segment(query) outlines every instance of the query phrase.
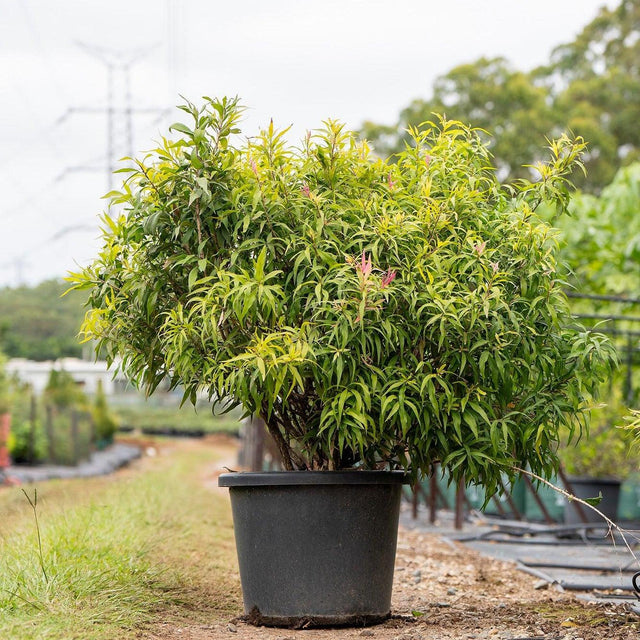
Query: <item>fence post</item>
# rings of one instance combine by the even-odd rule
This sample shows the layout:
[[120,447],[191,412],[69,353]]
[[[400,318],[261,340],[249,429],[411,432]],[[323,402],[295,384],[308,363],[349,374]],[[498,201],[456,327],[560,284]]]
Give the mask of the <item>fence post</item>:
[[430,486],[429,497],[429,520],[430,524],[434,525],[436,521],[437,509],[437,494],[438,490],[436,474],[435,465],[432,465],[431,469],[431,473],[429,479]]
[[2,478],[4,470],[10,465],[10,461],[8,447],[8,442],[11,418],[10,414],[7,412],[5,413],[0,413],[0,479]]
[[35,437],[37,417],[37,400],[35,394],[32,389],[30,400],[29,427],[29,438],[28,449],[29,461],[32,465],[36,460],[35,443]]
[[455,519],[454,526],[456,530],[461,530],[463,526],[464,516],[465,494],[465,483],[464,478],[461,478],[457,484],[455,504]]
[[78,414],[77,410],[73,409],[71,411],[71,432],[72,452],[73,464],[76,465],[78,464],[80,457],[79,443],[78,424]]
[[46,430],[48,458],[50,462],[54,463],[55,461],[54,432],[53,434],[53,409],[52,405],[47,404],[45,408],[46,409],[45,432]]
[[250,423],[251,439],[252,445],[249,458],[250,466],[251,471],[263,471],[265,422],[260,416],[253,416]]
[[89,432],[88,454],[89,456],[91,452],[95,447],[97,438],[96,425],[93,415],[90,411],[87,415],[88,415],[90,434]]
[[418,516],[418,505],[419,501],[418,492],[418,482],[411,486],[412,498],[412,519],[416,520]]

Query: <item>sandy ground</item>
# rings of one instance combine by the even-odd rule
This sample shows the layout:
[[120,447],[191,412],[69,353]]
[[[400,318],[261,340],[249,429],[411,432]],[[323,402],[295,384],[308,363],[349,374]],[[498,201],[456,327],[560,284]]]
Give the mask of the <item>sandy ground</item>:
[[[410,530],[401,527],[399,532],[392,602],[392,618],[382,624],[366,628],[305,629],[297,630],[256,627],[243,622],[240,610],[237,617],[213,621],[208,625],[178,626],[160,623],[140,636],[148,640],[324,640],[368,637],[383,640],[473,640],[477,639],[520,640],[640,640],[640,616],[630,610],[629,605],[595,604],[578,600],[574,594],[559,591],[516,569],[515,565],[486,557],[458,543],[451,542],[436,534]],[[205,479],[206,486],[213,492],[227,492],[216,487],[220,467],[233,465],[233,449],[225,442],[220,442],[227,455]]]
[[558,592],[551,588],[541,589],[537,580],[516,570],[513,565],[486,558],[458,544],[447,543],[437,536],[400,529],[399,536],[391,619],[383,624],[367,628],[286,630],[251,626],[237,618],[197,627],[156,627],[151,638],[159,640],[217,640],[221,639],[320,640],[368,637],[388,640],[492,639],[501,640],[638,640],[640,636],[640,617],[622,606],[588,604],[578,600],[571,594]]

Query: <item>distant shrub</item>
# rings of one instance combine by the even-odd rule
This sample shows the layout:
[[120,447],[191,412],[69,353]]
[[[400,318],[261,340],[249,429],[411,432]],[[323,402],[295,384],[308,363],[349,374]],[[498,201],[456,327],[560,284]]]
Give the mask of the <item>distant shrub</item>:
[[118,427],[118,423],[113,415],[109,410],[102,383],[99,379],[92,409],[92,415],[95,427],[96,438],[98,442],[109,443],[113,441],[113,438]]

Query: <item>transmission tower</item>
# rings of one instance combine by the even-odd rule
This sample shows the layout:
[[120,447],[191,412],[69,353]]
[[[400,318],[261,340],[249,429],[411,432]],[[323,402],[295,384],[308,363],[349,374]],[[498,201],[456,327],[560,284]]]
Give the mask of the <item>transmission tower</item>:
[[[73,173],[86,172],[106,173],[107,192],[113,190],[113,175],[118,159],[123,156],[134,157],[134,120],[137,115],[156,116],[154,123],[171,114],[171,109],[151,106],[145,107],[134,107],[131,82],[131,70],[133,66],[156,49],[156,46],[124,52],[114,50],[78,42],[77,46],[104,65],[107,72],[107,95],[106,104],[102,106],[71,106],[54,122],[53,127],[57,127],[78,113],[106,117],[106,152],[98,157],[79,165],[66,167],[43,191],[50,189]],[[29,248],[22,253],[0,264],[0,269],[11,269],[14,273],[14,282],[19,286],[26,282],[25,272],[29,269],[30,257],[34,251],[71,233],[94,229],[92,225],[76,224],[65,227],[42,242]],[[38,193],[12,209],[11,213],[20,210],[37,198]]]
[[[132,157],[134,153],[134,115],[156,115],[158,120],[170,113],[170,109],[158,107],[134,107],[131,86],[131,68],[138,62],[150,54],[158,45],[123,52],[80,42],[76,42],[78,47],[105,65],[107,73],[107,97],[105,106],[95,107],[70,107],[58,120],[56,124],[60,124],[75,114],[85,114],[106,115],[106,162],[102,165],[83,165],[67,167],[59,179],[69,173],[83,171],[106,171],[107,192],[113,189],[113,174],[118,158],[124,155]],[[124,135],[120,132],[124,129]]]

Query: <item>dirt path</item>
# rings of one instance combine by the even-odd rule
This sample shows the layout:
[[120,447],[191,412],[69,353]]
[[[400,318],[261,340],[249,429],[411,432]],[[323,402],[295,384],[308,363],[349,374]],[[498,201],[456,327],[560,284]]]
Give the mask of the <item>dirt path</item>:
[[[359,628],[291,630],[253,627],[236,618],[212,621],[207,625],[179,626],[158,623],[151,632],[142,636],[149,640],[306,640],[321,640],[369,637],[384,640],[544,640],[637,640],[640,636],[640,617],[622,606],[587,604],[566,593],[561,593],[551,588],[539,588],[538,580],[516,570],[514,565],[487,558],[461,545],[447,542],[437,535],[412,531],[400,528],[392,604],[392,618],[384,624],[364,629]],[[222,453],[218,463],[208,469],[202,480],[208,489],[218,494],[217,477],[224,466],[233,468],[235,452],[232,443],[220,441],[219,445]]]

